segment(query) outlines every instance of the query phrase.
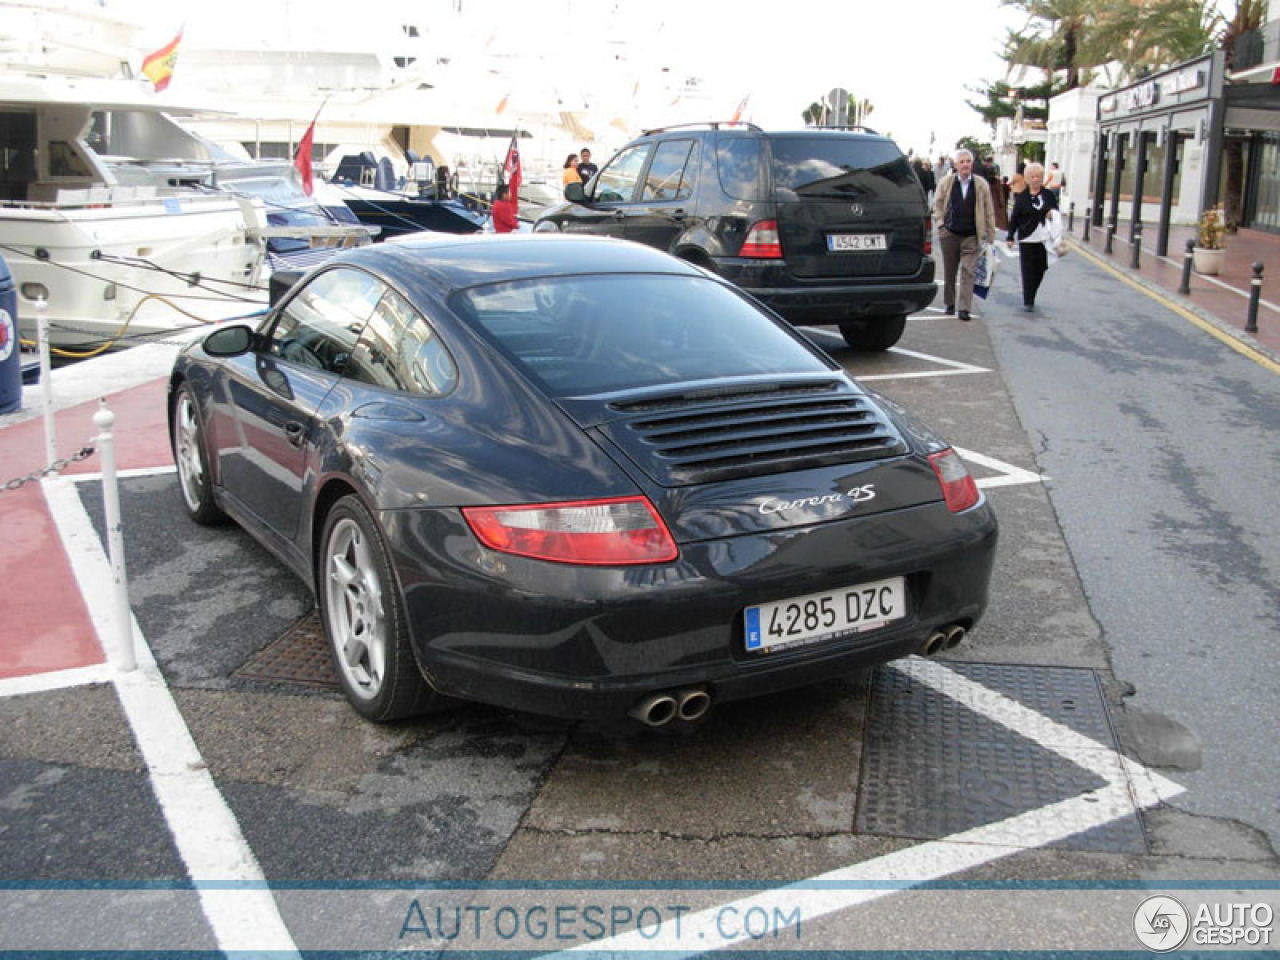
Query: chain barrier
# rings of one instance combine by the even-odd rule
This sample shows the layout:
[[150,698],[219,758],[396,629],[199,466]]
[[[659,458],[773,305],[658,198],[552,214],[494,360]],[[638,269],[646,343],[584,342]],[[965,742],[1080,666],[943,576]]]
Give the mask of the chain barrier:
[[28,475],[10,480],[0,486],[0,492],[7,492],[18,489],[28,483],[36,481],[60,472],[72,464],[84,461],[97,452],[92,438],[86,445],[76,452],[66,457],[58,459],[45,468],[34,471]]

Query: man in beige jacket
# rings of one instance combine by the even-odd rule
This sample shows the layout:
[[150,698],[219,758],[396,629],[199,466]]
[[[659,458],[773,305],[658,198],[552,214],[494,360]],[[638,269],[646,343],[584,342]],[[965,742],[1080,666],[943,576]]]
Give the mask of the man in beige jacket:
[[[971,320],[975,266],[979,252],[996,238],[994,208],[989,185],[984,179],[973,174],[974,157],[968,149],[960,149],[953,156],[953,170],[937,184],[933,208],[933,220],[936,225],[943,258],[944,288],[944,308],[947,315],[958,311],[960,320]],[[959,282],[957,286],[957,268],[959,272]]]

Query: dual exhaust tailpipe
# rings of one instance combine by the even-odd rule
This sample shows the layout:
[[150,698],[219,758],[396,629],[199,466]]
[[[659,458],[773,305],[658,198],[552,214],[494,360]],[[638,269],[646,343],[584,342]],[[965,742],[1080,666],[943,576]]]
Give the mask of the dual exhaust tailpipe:
[[931,657],[956,646],[966,637],[967,629],[959,623],[947,626],[941,627],[929,634],[919,651],[919,655],[925,657]]
[[698,720],[708,712],[711,706],[711,696],[703,687],[695,687],[678,690],[653,693],[641,698],[628,712],[630,716],[649,726],[656,727],[663,726],[675,720],[688,721]]

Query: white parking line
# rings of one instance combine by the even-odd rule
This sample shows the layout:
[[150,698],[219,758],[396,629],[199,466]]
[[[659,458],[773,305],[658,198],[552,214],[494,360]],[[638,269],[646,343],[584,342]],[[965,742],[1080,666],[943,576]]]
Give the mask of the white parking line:
[[855,379],[862,382],[920,378],[968,374],[991,373],[990,369],[898,347],[891,347],[889,352],[939,365],[946,369],[905,372],[901,373],[868,375],[864,376],[855,375]]
[[[43,480],[45,495],[82,595],[88,600],[88,609],[99,641],[113,663],[110,676],[149,773],[151,785],[189,877],[197,884],[200,904],[222,951],[272,951],[282,958],[299,955],[262,872],[232,812],[214,782],[136,621],[132,623],[137,669],[126,674],[115,668],[112,638],[117,635],[114,605],[92,600],[112,596],[113,574],[97,533],[70,478],[54,477]],[[228,882],[235,886],[210,888],[204,884]]]
[[987,477],[976,480],[977,486],[984,489],[1030,483],[1039,483],[1048,478],[1044,475],[1020,468],[1003,461],[959,447],[952,447],[961,458],[999,473],[998,477]]
[[0,679],[0,699],[33,693],[47,692],[79,686],[112,682],[114,671],[106,664],[95,664],[89,666],[60,670],[25,676]]
[[762,907],[771,917],[802,917],[806,923],[1022,852],[1054,843],[1178,796],[1183,788],[1110,749],[934,661],[912,658],[890,666],[913,678],[1105,780],[1104,787],[996,822],[870,860],[686,916],[678,927],[645,927],[607,940],[595,941],[547,956],[567,958],[585,952],[594,954],[649,953],[663,950],[664,960],[704,955],[708,948],[688,949],[690,943],[714,944],[718,950],[753,939],[748,931],[735,938],[727,937],[719,922],[725,910],[736,910],[739,917]]

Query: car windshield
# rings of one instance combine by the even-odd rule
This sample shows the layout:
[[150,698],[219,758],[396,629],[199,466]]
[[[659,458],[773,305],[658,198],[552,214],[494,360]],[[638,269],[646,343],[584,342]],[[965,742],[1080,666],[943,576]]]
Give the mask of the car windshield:
[[809,198],[849,199],[866,196],[899,202],[918,193],[919,189],[908,162],[892,141],[857,137],[826,138],[800,135],[793,137],[777,137],[772,140],[774,189],[777,200],[791,201]]
[[583,396],[665,384],[729,377],[829,372],[822,359],[749,301],[714,280],[670,275],[611,274],[532,279],[472,288],[455,295],[455,309],[553,397]]

